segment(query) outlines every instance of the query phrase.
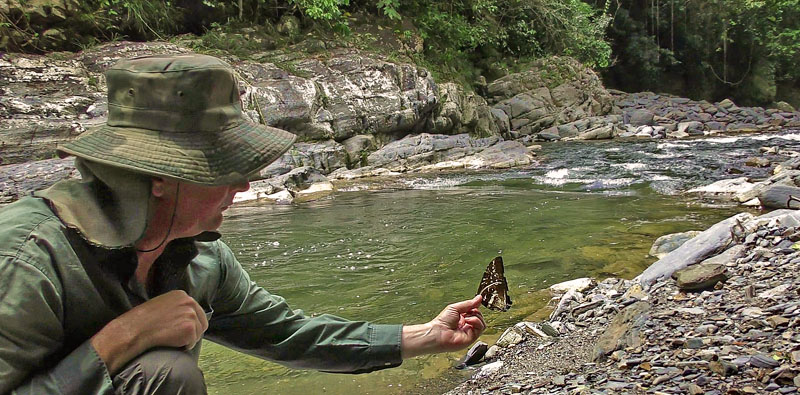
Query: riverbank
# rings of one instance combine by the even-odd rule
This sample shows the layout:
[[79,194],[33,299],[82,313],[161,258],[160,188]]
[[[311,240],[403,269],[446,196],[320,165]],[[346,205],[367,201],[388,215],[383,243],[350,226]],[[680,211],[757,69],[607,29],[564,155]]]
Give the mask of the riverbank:
[[[540,323],[520,323],[506,331],[470,380],[453,389],[448,394],[516,393],[546,394],[603,393],[662,393],[719,394],[796,393],[800,384],[800,329],[800,304],[797,300],[800,280],[796,274],[800,268],[800,213],[793,210],[778,210],[758,217],[743,213],[715,225],[669,253],[634,280],[607,279],[600,282],[578,281],[564,288],[550,319]],[[692,265],[683,271],[677,270],[683,265]],[[677,281],[670,276],[677,272]]]

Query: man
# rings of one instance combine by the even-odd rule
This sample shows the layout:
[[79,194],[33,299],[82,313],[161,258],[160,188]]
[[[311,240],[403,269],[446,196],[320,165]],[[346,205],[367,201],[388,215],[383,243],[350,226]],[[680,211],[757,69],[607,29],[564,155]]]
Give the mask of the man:
[[205,383],[197,365],[200,339],[204,337],[240,351],[295,367],[357,374],[399,365],[405,357],[461,349],[476,340],[486,326],[478,309],[481,297],[448,306],[428,324],[401,326],[355,322],[328,315],[310,318],[290,309],[284,300],[255,285],[216,232],[235,194],[249,189],[248,178],[284,153],[296,138],[285,131],[248,122],[243,116],[235,76],[228,65],[216,58],[199,55],[142,57],[120,62],[107,72],[109,111],[106,125],[59,148],[61,155],[74,155],[83,179],[79,181],[64,181],[0,210],[0,393],[63,394],[114,393],[205,393]]

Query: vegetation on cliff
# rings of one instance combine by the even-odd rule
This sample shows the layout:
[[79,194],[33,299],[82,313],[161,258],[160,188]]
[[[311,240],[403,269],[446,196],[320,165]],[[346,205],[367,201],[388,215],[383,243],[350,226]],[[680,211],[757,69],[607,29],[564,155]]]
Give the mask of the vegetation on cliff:
[[800,60],[800,0],[457,0],[445,2],[425,0],[11,0],[0,5],[0,50],[34,52],[81,49],[103,41],[167,39],[188,32],[200,38],[192,39],[199,51],[225,50],[245,58],[265,52],[283,48],[313,38],[307,52],[316,52],[341,45],[354,45],[428,66],[439,77],[479,88],[484,78],[490,81],[523,67],[534,59],[552,55],[569,55],[603,72],[607,85],[630,91],[653,90],[712,100],[729,97],[744,104],[768,104],[781,99],[800,105],[800,69],[794,67]]

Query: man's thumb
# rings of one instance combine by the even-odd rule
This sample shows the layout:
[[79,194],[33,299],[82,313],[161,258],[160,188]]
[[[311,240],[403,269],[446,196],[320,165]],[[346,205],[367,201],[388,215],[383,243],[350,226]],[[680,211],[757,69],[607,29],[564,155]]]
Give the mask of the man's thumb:
[[478,307],[481,303],[482,297],[481,295],[477,295],[471,299],[455,303],[451,305],[453,308],[459,312],[467,312],[473,309]]

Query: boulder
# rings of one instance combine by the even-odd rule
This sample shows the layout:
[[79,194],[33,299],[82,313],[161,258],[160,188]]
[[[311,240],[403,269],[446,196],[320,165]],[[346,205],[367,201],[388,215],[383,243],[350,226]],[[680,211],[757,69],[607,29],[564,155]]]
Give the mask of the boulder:
[[795,112],[795,108],[790,104],[784,101],[780,101],[776,103],[775,104],[775,108],[781,111],[786,112]]
[[752,214],[746,213],[741,213],[719,222],[696,236],[665,256],[649,266],[644,272],[634,279],[645,287],[649,287],[658,280],[670,277],[676,271],[701,261],[730,247],[733,241],[734,234],[741,234],[754,227],[754,223],[750,221],[754,218]]
[[675,133],[680,134],[696,135],[703,134],[704,127],[702,123],[697,121],[691,121],[687,122],[680,122],[678,125],[678,129]]
[[592,288],[597,285],[597,281],[593,278],[580,278],[576,279],[567,281],[556,284],[551,285],[549,288],[550,292],[555,295],[560,295],[572,290],[579,292],[584,292]]
[[750,157],[745,159],[745,165],[753,167],[769,167],[771,163],[769,159],[762,157]]
[[510,327],[497,339],[496,345],[502,348],[510,347],[520,343],[524,340],[524,335],[515,327]]
[[634,126],[642,126],[647,125],[652,126],[654,123],[654,115],[651,111],[642,109],[637,109],[629,112],[625,113],[626,122]]
[[474,136],[484,136],[500,134],[501,130],[507,130],[508,128],[502,129],[494,119],[498,114],[493,115],[491,110],[487,105],[485,99],[473,92],[465,92],[460,85],[453,83],[444,83],[439,85],[440,99],[440,105],[438,113],[432,117],[431,126],[428,130],[433,133],[442,134],[449,134],[468,133]]
[[769,188],[775,185],[782,185],[792,187],[798,186],[796,181],[800,181],[800,170],[793,170],[784,170],[772,176],[766,180],[753,184],[746,188],[744,188],[735,195],[734,199],[739,202],[747,202],[763,194]]
[[642,330],[647,320],[647,314],[651,307],[650,303],[643,301],[637,301],[624,309],[614,317],[608,326],[598,339],[593,350],[593,360],[596,362],[601,362],[605,360],[607,355],[617,350],[629,347],[639,347],[643,342],[643,335]]
[[662,236],[656,239],[649,252],[649,255],[659,258],[662,258],[682,245],[702,232],[698,231],[688,231],[686,232],[676,233]]
[[362,162],[366,162],[366,155],[376,149],[375,137],[371,135],[356,135],[342,142],[346,154],[345,163],[347,168],[356,168],[362,165]]
[[575,140],[596,140],[609,139],[613,138],[615,130],[614,126],[612,124],[608,124],[610,125],[600,126],[592,129],[582,133],[577,136],[569,138]]
[[721,264],[697,264],[677,271],[673,274],[673,278],[675,279],[680,290],[685,291],[701,291],[713,288],[718,282],[727,280],[729,277],[727,271],[726,266]]
[[326,180],[324,181],[314,182],[306,188],[298,191],[294,194],[294,201],[298,203],[318,200],[329,196],[334,193],[335,189],[332,183]]
[[367,159],[367,165],[372,168],[383,167],[390,170],[403,171],[414,169],[440,162],[453,161],[475,154],[500,141],[499,136],[494,136],[482,138],[473,138],[466,134],[461,134],[450,136],[424,133],[417,135],[411,135],[390,143],[369,155]]
[[696,193],[710,197],[724,197],[731,198],[751,190],[756,185],[749,181],[749,177],[740,177],[736,178],[721,180],[708,185],[703,186],[690,189],[686,193]]
[[768,187],[759,193],[758,198],[762,207],[772,209],[784,209],[788,208],[792,209],[796,209],[800,208],[800,188],[793,186],[772,184]]
[[486,354],[488,350],[488,344],[481,341],[479,341],[474,344],[470,348],[466,354],[462,359],[463,366],[469,366],[474,365],[480,362]]

